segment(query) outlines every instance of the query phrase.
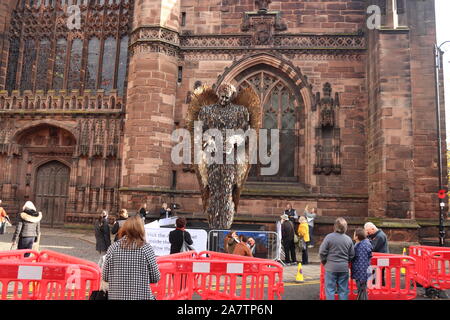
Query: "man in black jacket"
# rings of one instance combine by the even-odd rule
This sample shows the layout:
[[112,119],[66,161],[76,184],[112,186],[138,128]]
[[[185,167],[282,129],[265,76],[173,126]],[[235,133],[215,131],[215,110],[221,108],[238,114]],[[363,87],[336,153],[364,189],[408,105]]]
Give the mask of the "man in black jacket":
[[364,228],[372,245],[373,249],[373,252],[385,253],[389,253],[388,242],[386,234],[380,229],[377,228],[373,223],[369,222],[367,222],[364,226]]
[[[385,253],[389,253],[388,242],[386,234],[380,229],[379,229],[371,222],[367,222],[364,226],[364,228],[372,245],[372,251],[374,252]],[[382,286],[385,286],[385,268],[382,268]]]
[[295,224],[297,222],[298,216],[296,210],[291,207],[293,206],[289,203],[288,203],[284,212],[289,218],[290,221]]
[[287,265],[293,264],[293,265],[297,264],[296,254],[295,250],[294,235],[295,232],[293,223],[289,219],[288,214],[284,214],[281,216],[281,220],[282,226],[281,224],[282,242],[283,246],[285,255],[285,260]]

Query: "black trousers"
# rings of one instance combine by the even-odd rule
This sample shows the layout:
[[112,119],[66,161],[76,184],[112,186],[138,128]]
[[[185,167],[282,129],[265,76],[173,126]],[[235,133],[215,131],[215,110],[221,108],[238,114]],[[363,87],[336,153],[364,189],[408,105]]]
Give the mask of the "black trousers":
[[283,242],[284,251],[285,253],[285,257],[286,263],[297,262],[296,256],[295,245],[294,241],[293,240],[291,241],[287,241]]
[[[18,245],[18,249],[32,249],[34,243],[35,237],[20,237],[19,240]],[[24,257],[28,257],[29,255],[28,253],[24,255]]]
[[308,258],[308,249],[307,244],[304,249],[302,251],[302,264],[304,265],[309,263]]
[[357,300],[368,300],[367,285],[367,281],[364,281],[356,280],[357,290],[358,294],[357,295]]

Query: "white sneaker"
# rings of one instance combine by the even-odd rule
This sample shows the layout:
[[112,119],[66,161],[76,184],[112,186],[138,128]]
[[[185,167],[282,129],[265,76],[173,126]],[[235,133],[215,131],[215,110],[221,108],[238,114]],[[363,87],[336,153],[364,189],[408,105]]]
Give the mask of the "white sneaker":
[[313,248],[314,246],[313,245],[309,245],[308,248]]

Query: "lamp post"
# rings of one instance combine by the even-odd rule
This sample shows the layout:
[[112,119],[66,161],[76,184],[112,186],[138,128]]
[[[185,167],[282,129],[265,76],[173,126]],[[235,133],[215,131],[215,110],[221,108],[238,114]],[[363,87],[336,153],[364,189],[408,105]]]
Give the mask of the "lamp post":
[[[434,50],[435,60],[435,74],[436,80],[435,84],[436,92],[436,108],[437,126],[438,148],[438,158],[439,180],[439,190],[443,190],[442,175],[442,151],[441,128],[441,123],[440,100],[440,77],[441,63],[442,57],[444,53],[441,49],[442,46],[447,43],[450,43],[450,41],[446,41],[439,45],[435,44]],[[445,219],[444,212],[445,204],[444,199],[439,199],[439,246],[445,246],[445,230],[444,223]]]

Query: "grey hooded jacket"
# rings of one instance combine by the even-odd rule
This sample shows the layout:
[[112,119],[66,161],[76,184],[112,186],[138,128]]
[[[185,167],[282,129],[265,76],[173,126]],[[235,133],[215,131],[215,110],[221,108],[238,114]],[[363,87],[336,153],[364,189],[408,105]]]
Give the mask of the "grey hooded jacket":
[[29,237],[33,237],[37,238],[40,234],[40,222],[42,218],[42,212],[36,212],[35,210],[26,208],[19,216],[17,225],[13,237],[12,242],[16,243],[18,238]]

